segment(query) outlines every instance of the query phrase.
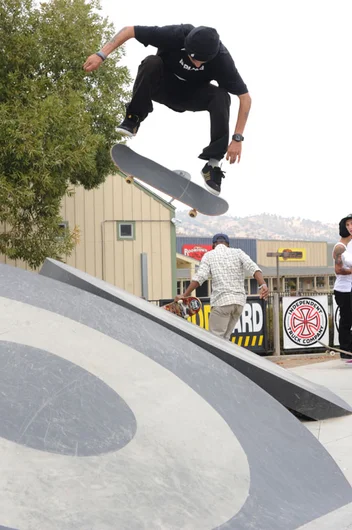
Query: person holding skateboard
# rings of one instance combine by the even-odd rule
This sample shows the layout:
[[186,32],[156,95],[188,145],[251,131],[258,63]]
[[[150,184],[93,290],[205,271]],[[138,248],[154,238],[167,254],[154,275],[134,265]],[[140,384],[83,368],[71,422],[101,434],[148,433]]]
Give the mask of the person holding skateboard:
[[212,280],[212,291],[210,299],[211,310],[209,318],[209,331],[219,337],[229,340],[235,326],[243,311],[246,300],[246,295],[244,287],[245,270],[252,274],[259,284],[260,298],[268,299],[269,290],[264,280],[262,272],[256,263],[243,251],[239,249],[229,248],[229,236],[220,233],[213,236],[213,249],[204,254],[198,269],[191,282],[183,294],[175,297],[175,301],[188,297],[192,291],[200,286],[211,276]]
[[[117,129],[121,134],[131,137],[136,135],[141,124],[153,110],[153,101],[164,105],[177,112],[190,112],[208,111],[210,115],[210,144],[204,148],[198,158],[207,161],[201,172],[206,187],[212,194],[219,195],[221,190],[221,182],[225,175],[219,164],[225,155],[230,164],[241,161],[243,134],[251,106],[251,99],[246,85],[241,77],[229,52],[223,44],[216,29],[203,26],[195,27],[190,24],[164,26],[128,26],[119,31],[110,42],[106,43],[100,50],[88,57],[83,66],[85,72],[91,72],[99,68],[110,54],[129,39],[134,38],[145,46],[152,46],[158,49],[156,55],[149,55],[140,64],[133,88],[133,97],[127,107],[125,118]],[[239,107],[234,133],[229,144],[230,93],[239,97]],[[218,86],[214,85],[211,81],[217,82]]]
[[349,359],[352,364],[352,337],[351,333],[352,321],[352,233],[352,213],[340,220],[339,227],[339,232],[341,239],[335,245],[333,249],[333,257],[335,265],[335,273],[336,277],[334,285],[334,296],[340,312],[339,328],[338,332],[340,349],[347,352],[351,352],[351,356],[340,352],[340,358]]

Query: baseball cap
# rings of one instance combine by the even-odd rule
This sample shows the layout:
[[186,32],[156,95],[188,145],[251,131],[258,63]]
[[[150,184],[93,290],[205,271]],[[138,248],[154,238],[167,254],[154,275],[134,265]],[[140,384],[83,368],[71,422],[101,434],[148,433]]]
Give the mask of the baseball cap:
[[230,243],[229,241],[229,237],[225,234],[222,233],[218,233],[213,236],[212,242],[213,244],[221,241],[225,241],[228,245]]
[[350,214],[349,214],[340,221],[339,226],[339,231],[340,237],[346,237],[350,236],[350,234],[347,229],[346,226],[346,221],[350,219],[352,219],[352,213]]
[[215,58],[219,51],[220,47],[220,40],[218,32],[213,28],[204,26],[200,26],[192,29],[185,39],[185,48],[187,52],[193,59],[204,62],[207,62]]

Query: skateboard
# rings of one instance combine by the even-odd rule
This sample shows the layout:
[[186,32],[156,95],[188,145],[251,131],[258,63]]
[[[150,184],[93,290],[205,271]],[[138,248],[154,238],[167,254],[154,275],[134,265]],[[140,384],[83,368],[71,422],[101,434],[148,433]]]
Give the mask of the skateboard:
[[201,301],[196,297],[187,297],[177,302],[173,301],[160,307],[165,310],[175,314],[180,317],[186,319],[198,313],[202,306]]
[[228,203],[223,198],[213,195],[204,188],[191,181],[189,174],[181,170],[172,171],[153,161],[136,153],[130,148],[123,144],[115,144],[111,149],[111,156],[114,163],[117,167],[120,174],[125,180],[129,184],[133,183],[134,178],[138,179],[162,192],[170,196],[173,200],[177,200],[192,208],[189,212],[190,217],[195,217],[199,212],[205,215],[214,216],[225,214],[229,207]]
[[342,353],[348,355],[352,360],[352,353],[350,352],[345,351],[341,349],[327,345],[324,343],[320,341],[318,341],[320,344],[326,348],[326,353],[328,353],[329,352],[331,356],[333,356],[337,353]]

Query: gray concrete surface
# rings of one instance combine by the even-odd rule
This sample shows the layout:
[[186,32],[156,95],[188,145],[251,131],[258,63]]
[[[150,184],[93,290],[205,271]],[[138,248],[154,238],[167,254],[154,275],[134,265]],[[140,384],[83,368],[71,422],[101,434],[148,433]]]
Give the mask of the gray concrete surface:
[[169,329],[119,305],[61,282],[0,264],[0,352],[2,377],[0,400],[0,523],[5,527],[18,530],[78,530],[142,530],[185,530],[228,529],[293,530],[352,503],[352,489],[338,465],[309,430],[273,398],[249,379],[204,349]]
[[115,303],[147,318],[173,331],[205,349],[231,366],[249,378],[290,410],[298,414],[315,420],[352,414],[352,407],[339,397],[325,387],[306,380],[239,346],[215,337],[207,331],[175,316],[125,291],[60,262],[47,259],[40,272],[41,275],[62,281]]
[[[312,422],[302,422],[305,426],[319,441],[322,445],[330,454],[337,463],[352,487],[352,416],[345,417],[328,419],[322,421]],[[324,385],[352,405],[352,365],[346,363],[337,357],[336,360],[320,363],[291,368],[290,372],[297,374],[315,383]],[[352,530],[352,503],[345,506],[302,526],[300,530]]]

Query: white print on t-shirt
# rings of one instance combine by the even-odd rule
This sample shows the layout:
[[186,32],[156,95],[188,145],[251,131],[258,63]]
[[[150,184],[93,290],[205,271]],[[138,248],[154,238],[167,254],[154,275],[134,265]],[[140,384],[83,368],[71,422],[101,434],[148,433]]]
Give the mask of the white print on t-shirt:
[[187,64],[183,62],[185,61],[181,58],[179,62],[183,67],[184,69],[198,71],[204,70],[204,65],[201,65],[199,68],[190,66]]

